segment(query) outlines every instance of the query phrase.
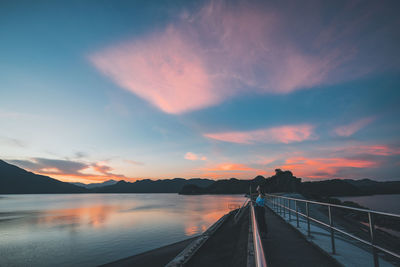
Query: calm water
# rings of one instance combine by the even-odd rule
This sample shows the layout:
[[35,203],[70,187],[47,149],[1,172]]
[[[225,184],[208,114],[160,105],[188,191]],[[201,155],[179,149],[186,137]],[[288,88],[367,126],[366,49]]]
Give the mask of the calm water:
[[62,194],[58,195],[0,195],[0,266],[92,266],[105,263],[139,253],[171,243],[176,242],[201,233],[222,216],[229,211],[228,204],[242,204],[245,198],[238,195],[210,196],[183,196],[176,194]]
[[390,195],[376,195],[368,196],[346,197],[339,197],[340,200],[345,201],[352,201],[357,203],[365,207],[369,208],[373,210],[388,212],[398,214],[400,214],[400,194],[394,194]]

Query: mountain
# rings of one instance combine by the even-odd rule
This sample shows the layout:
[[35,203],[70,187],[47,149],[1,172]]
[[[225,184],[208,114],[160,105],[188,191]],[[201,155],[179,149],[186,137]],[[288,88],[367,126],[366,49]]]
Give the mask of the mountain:
[[196,178],[186,180],[182,178],[176,178],[174,179],[154,180],[146,179],[142,180],[138,180],[132,183],[122,180],[113,185],[106,186],[92,189],[93,192],[100,193],[178,193],[186,185],[190,184],[195,185],[201,187],[205,187],[215,182],[213,180]]
[[258,176],[251,180],[241,180],[234,178],[229,179],[225,180],[219,180],[204,188],[201,188],[195,185],[191,184],[185,186],[179,193],[192,195],[197,194],[244,194],[249,192],[251,185],[251,190],[254,194],[258,185],[259,185],[263,188],[265,192],[269,193],[278,192],[296,192],[300,189],[301,179],[294,176],[292,174],[290,171],[281,171],[280,169],[276,169],[276,174],[268,178],[262,176]]
[[400,181],[392,181],[380,182],[368,179],[356,180],[347,179],[346,181],[351,184],[359,188],[359,189],[362,193],[363,194],[377,194],[374,192],[379,192],[379,194],[399,194],[400,192]]
[[34,173],[26,171],[16,166],[10,164],[0,159],[0,194],[18,194],[61,193],[85,193],[89,191],[84,188],[57,180],[46,176],[34,174]]
[[357,180],[345,179],[336,179],[311,182],[312,181],[301,182],[301,178],[297,178],[289,171],[275,170],[275,175],[267,178],[262,176],[258,176],[251,180],[240,180],[235,178],[213,181],[215,180],[197,178],[189,179],[180,178],[160,180],[151,180],[149,179],[139,180],[132,183],[122,180],[118,182],[111,180],[102,183],[84,184],[79,185],[64,182],[45,176],[32,173],[0,160],[0,194],[19,194],[52,193],[170,193],[191,194],[243,194],[248,193],[250,186],[253,193],[259,184],[267,193],[282,192],[297,192],[310,197],[351,196],[379,194],[400,194],[400,181],[379,182],[368,179]]
[[186,194],[190,195],[203,194],[241,194],[247,192],[251,181],[247,180],[241,180],[234,178],[227,180],[220,180],[216,181],[205,187],[201,187],[195,184],[191,183],[184,186],[179,192],[179,194]]
[[359,187],[353,184],[352,184],[345,180],[341,179],[334,179],[330,180],[320,181],[309,182],[302,182],[300,192],[305,195],[320,196],[330,197],[331,196],[346,196],[361,195],[363,194]]
[[191,195],[198,194],[243,194],[248,193],[251,185],[251,191],[255,192],[256,187],[260,185],[266,193],[285,192],[297,192],[306,196],[315,197],[348,196],[352,196],[378,194],[400,194],[400,181],[379,182],[367,179],[360,180],[340,179],[336,179],[320,181],[313,181],[301,182],[301,178],[294,177],[292,172],[275,169],[276,174],[268,178],[262,176],[258,176],[251,180],[240,180],[233,178],[226,180],[220,180],[216,181],[210,185],[203,188],[193,184],[185,185],[179,193]]
[[106,186],[113,185],[117,183],[119,181],[113,180],[112,179],[101,183],[94,183],[86,184],[77,182],[73,183],[70,184],[72,184],[89,189],[91,189]]

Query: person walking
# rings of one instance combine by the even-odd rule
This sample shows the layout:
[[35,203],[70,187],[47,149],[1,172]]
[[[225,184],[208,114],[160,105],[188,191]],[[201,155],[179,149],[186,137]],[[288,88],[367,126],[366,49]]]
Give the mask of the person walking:
[[254,207],[255,207],[255,214],[257,222],[258,227],[261,235],[261,237],[265,238],[267,234],[267,225],[265,219],[265,195],[260,185],[256,188],[258,195],[256,199]]

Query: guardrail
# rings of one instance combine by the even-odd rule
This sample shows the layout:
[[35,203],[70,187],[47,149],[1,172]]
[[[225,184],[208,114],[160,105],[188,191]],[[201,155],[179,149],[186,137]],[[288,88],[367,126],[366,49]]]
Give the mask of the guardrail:
[[[299,227],[299,215],[307,219],[307,232],[310,236],[310,221],[314,222],[329,228],[330,230],[332,253],[336,254],[335,241],[335,231],[358,241],[371,247],[373,256],[374,266],[379,267],[379,259],[377,251],[382,251],[400,260],[400,255],[394,252],[377,245],[375,242],[375,228],[374,215],[383,215],[398,218],[400,218],[400,215],[389,213],[357,208],[350,207],[333,204],[319,202],[276,195],[266,194],[268,200],[272,205],[274,209],[276,208],[279,212],[283,212],[285,217],[286,209],[289,214],[289,222],[291,219],[291,212],[296,214],[297,227]],[[332,207],[357,211],[367,213],[370,237],[370,241],[365,240],[345,231],[333,226],[333,217],[331,209]],[[314,204],[328,207],[328,212],[329,224],[323,222],[310,216],[310,204]],[[305,203],[306,214],[300,212],[298,202]],[[294,209],[291,208],[291,202],[294,202]]]
[[255,262],[257,267],[267,267],[266,261],[261,239],[258,229],[257,221],[255,216],[254,205],[252,201],[250,207],[251,211],[251,216],[252,226],[253,240],[254,250]]

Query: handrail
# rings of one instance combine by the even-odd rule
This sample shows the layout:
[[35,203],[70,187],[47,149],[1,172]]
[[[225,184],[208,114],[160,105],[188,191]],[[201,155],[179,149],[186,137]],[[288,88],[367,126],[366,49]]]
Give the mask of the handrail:
[[398,218],[400,218],[400,214],[398,214],[383,212],[366,209],[362,209],[358,208],[345,206],[341,205],[327,203],[314,201],[309,200],[299,199],[289,197],[281,196],[270,194],[266,194],[264,195],[270,196],[277,197],[285,199],[294,200],[302,202],[308,202],[308,203],[321,205],[334,207],[348,209],[364,212],[368,212],[381,215],[397,217]]
[[255,262],[257,267],[267,267],[265,256],[261,239],[258,229],[257,220],[256,222],[254,207],[252,200],[251,202],[251,217],[252,225],[253,239],[253,243],[255,254],[254,252],[255,258]]
[[[374,266],[377,267],[379,266],[379,261],[377,253],[377,249],[384,252],[399,259],[400,259],[400,255],[395,252],[389,250],[375,244],[375,230],[374,219],[373,215],[376,214],[400,218],[400,215],[364,209],[350,207],[334,204],[325,203],[308,200],[269,194],[265,195],[271,198],[277,200],[279,199],[284,200],[284,199],[288,200],[288,206],[284,205],[286,201],[274,201],[269,200],[273,206],[279,207],[281,209],[283,208],[284,213],[286,209],[289,213],[289,221],[291,217],[291,212],[296,213],[297,227],[299,227],[299,221],[298,217],[299,215],[307,219],[308,235],[310,235],[310,221],[313,221],[324,226],[329,228],[331,232],[332,253],[335,254],[335,242],[334,231],[338,232],[372,247],[373,253]],[[371,239],[370,241],[365,240],[345,231],[333,226],[333,217],[331,211],[331,207],[341,208],[343,209],[354,210],[367,213],[369,220],[369,227]],[[328,208],[329,224],[323,222],[311,217],[309,214],[309,203],[318,205],[327,206]],[[304,202],[306,205],[306,214],[298,211],[298,207],[297,202]],[[295,201],[295,209],[290,208],[290,200]],[[281,203],[278,202],[283,202],[283,206]]]

